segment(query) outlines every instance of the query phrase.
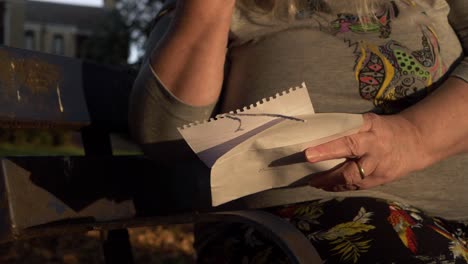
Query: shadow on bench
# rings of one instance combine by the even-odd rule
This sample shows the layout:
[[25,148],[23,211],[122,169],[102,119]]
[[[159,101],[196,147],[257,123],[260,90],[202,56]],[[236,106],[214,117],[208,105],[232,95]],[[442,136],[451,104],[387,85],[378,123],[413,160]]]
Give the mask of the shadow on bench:
[[[239,203],[213,209],[210,204],[209,171],[198,160],[184,164],[187,172],[158,164],[142,156],[114,156],[110,137],[112,133],[128,134],[127,119],[128,99],[136,71],[125,67],[105,66],[63,57],[4,47],[0,47],[0,128],[65,128],[80,132],[86,156],[4,157],[0,159],[0,241],[4,241],[72,232],[81,232],[94,229],[111,230],[104,246],[107,263],[131,262],[131,254],[128,247],[128,235],[125,230],[129,227],[214,221],[242,222],[252,225],[274,240],[290,257],[293,263],[315,263],[320,260],[314,248],[300,232],[282,220],[266,212],[249,210]],[[190,172],[194,166],[206,172],[199,175]]]

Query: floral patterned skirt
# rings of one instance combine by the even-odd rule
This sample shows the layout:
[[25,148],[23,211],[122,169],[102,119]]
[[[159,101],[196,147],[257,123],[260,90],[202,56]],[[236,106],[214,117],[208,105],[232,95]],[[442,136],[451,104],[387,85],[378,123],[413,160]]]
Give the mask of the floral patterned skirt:
[[[380,199],[359,197],[361,198],[338,198],[327,200],[320,200],[267,209],[270,212],[288,221],[303,233],[315,247],[321,256],[325,263],[468,263],[468,248],[466,236],[467,227],[463,224],[445,221],[438,218],[430,217],[417,209],[401,203],[385,201]],[[226,224],[220,223],[219,225],[199,226],[196,231],[196,244],[198,255],[197,263],[239,263],[243,264],[258,263],[291,263],[286,256],[274,242],[267,239],[259,232],[244,224]]]

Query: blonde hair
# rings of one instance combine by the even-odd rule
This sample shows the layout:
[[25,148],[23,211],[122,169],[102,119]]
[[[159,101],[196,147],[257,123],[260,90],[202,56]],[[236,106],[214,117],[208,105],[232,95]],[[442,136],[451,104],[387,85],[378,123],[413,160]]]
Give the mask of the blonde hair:
[[282,18],[287,18],[289,19],[294,17],[304,6],[305,0],[238,0],[237,3],[242,8],[250,11],[259,12],[272,15],[273,17]]
[[238,0],[237,3],[239,7],[249,11],[260,12],[271,15],[273,17],[290,20],[295,19],[300,12],[315,12],[338,13],[353,13],[360,17],[370,17],[374,16],[374,12],[384,3],[389,2],[389,0]]

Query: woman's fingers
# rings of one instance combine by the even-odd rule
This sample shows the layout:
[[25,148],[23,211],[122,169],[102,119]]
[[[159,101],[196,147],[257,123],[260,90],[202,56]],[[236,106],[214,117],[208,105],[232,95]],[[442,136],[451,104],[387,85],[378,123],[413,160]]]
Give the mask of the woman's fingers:
[[379,181],[374,178],[373,174],[377,167],[378,161],[374,160],[371,158],[365,156],[360,159],[350,159],[330,170],[314,175],[310,181],[309,184],[315,187],[329,191],[341,191],[362,189],[366,189],[380,184]]
[[345,166],[346,162],[342,163],[327,171],[320,172],[312,175],[309,181],[309,185],[321,189],[328,190],[331,186],[341,184],[345,184],[344,177],[339,177],[340,173],[339,173],[342,169],[343,166]]
[[305,152],[306,159],[310,162],[315,162],[346,157],[349,158],[354,158],[363,156],[370,151],[370,149],[374,146],[376,139],[375,134],[368,132],[364,132],[347,136],[313,147],[306,149]]
[[388,181],[384,178],[382,177],[370,176],[372,177],[368,177],[358,184],[359,189],[368,189],[385,184]]
[[378,116],[371,113],[362,114],[363,120],[363,124],[358,133],[340,138],[317,146],[306,149],[305,153],[306,159],[310,162],[315,162],[333,159],[346,157],[350,158],[363,156],[375,142],[376,140],[375,134],[370,132],[373,126],[373,122]]
[[420,138],[413,135],[413,127],[408,125],[404,119],[393,116],[379,116],[372,114],[364,114],[364,124],[358,133],[348,136],[314,147],[306,149],[305,154],[308,161],[313,163],[326,160],[342,158],[347,158],[346,162],[330,170],[319,174],[310,181],[310,185],[330,191],[338,191],[362,189],[366,189],[390,182],[421,166],[413,165],[421,162],[418,160],[425,160],[417,155],[424,152],[418,143]]

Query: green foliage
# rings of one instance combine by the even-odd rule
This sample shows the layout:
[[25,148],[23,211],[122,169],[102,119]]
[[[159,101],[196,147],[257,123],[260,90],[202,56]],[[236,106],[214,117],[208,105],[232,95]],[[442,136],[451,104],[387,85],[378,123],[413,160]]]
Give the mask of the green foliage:
[[50,153],[51,155],[60,153],[61,154],[69,153],[72,154],[78,154],[82,153],[82,147],[79,139],[74,132],[61,129],[6,129],[0,128],[0,156],[11,155],[33,155]]
[[333,248],[331,250],[334,255],[340,256],[340,263],[357,263],[361,255],[369,250],[371,246],[372,240],[365,240],[365,238],[360,234],[375,229],[374,225],[366,224],[371,220],[372,212],[367,212],[365,208],[362,207],[352,221],[339,224],[327,230],[317,232],[309,235],[309,239],[320,240],[327,240]]
[[100,23],[100,27],[96,28],[92,36],[83,42],[80,52],[80,57],[100,63],[115,64],[126,64],[129,56],[130,44],[134,45],[139,54],[137,56],[141,59],[144,44],[151,28],[151,23],[163,4],[164,0],[116,0],[116,10],[111,11],[106,19]]
[[114,64],[126,64],[129,55],[130,29],[126,24],[123,16],[116,10],[112,10],[107,17],[94,32],[92,36],[85,41],[81,47],[80,54],[81,58],[92,60],[99,63]]
[[330,242],[331,245],[337,245],[331,250],[336,253],[333,255],[340,255],[340,262],[357,263],[359,258],[361,254],[365,253],[369,250],[372,240],[364,240],[360,237],[356,237],[354,238],[339,238],[335,240]]
[[46,145],[24,145],[4,144],[0,144],[0,157],[13,156],[65,156],[69,155],[78,156],[84,156],[84,151],[82,147],[71,145],[54,146]]
[[318,223],[317,220],[322,214],[323,216],[323,211],[322,204],[316,203],[311,203],[308,205],[299,207],[295,212],[296,217],[300,217],[307,220],[309,222],[314,223]]
[[0,144],[28,145],[47,145],[56,146],[68,144],[72,144],[72,132],[66,130],[58,129],[6,129],[0,128]]
[[117,8],[124,19],[126,24],[131,32],[130,39],[132,44],[134,45],[138,52],[139,62],[143,54],[144,46],[147,38],[152,28],[152,23],[165,1],[163,0],[116,0],[116,4]]

